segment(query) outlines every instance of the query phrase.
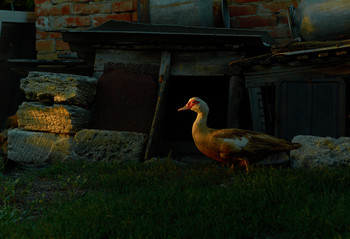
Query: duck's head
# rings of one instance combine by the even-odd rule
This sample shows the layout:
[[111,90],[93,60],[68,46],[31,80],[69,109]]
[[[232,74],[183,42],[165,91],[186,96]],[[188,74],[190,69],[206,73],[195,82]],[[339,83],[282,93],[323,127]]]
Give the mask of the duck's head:
[[192,97],[185,106],[179,109],[178,110],[178,111],[191,110],[197,113],[206,113],[206,115],[209,111],[209,108],[207,104],[204,101],[197,97]]

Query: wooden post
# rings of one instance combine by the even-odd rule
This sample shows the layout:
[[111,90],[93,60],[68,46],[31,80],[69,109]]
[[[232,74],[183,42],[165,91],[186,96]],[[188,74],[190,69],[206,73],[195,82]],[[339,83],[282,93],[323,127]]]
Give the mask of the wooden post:
[[227,127],[230,128],[238,128],[239,126],[239,109],[243,91],[242,79],[240,77],[236,76],[231,76],[230,78],[229,89],[228,104]]
[[138,22],[145,23],[150,23],[149,6],[149,0],[138,0],[137,8]]
[[160,66],[159,79],[160,86],[157,103],[153,120],[146,149],[145,154],[145,161],[153,157],[157,154],[159,143],[161,130],[163,125],[164,117],[164,110],[166,101],[167,87],[169,78],[171,62],[171,53],[165,50],[162,53]]

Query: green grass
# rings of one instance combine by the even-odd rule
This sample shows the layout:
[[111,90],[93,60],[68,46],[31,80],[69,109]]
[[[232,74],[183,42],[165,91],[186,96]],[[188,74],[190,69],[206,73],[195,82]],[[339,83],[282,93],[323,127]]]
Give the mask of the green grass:
[[[119,163],[106,163],[70,162],[55,164],[48,168],[30,172],[16,179],[5,176],[0,177],[1,190],[0,201],[2,208],[0,212],[0,238],[350,238],[350,169],[291,170],[287,169],[261,168],[252,169],[252,173],[238,172],[216,164],[193,164],[186,167],[180,167],[170,161],[162,162],[117,164]],[[46,183],[45,190],[36,190],[38,182]]]

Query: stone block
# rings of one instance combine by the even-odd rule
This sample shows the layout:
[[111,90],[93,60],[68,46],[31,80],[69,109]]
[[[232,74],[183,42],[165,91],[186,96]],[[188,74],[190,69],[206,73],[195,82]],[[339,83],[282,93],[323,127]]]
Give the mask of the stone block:
[[9,159],[21,163],[28,163],[43,164],[58,160],[58,161],[63,160],[67,158],[71,155],[74,145],[74,141],[72,136],[67,135],[39,132],[35,132],[18,129],[12,129],[7,132],[8,138],[8,150],[7,154]]
[[335,167],[350,166],[350,138],[346,137],[341,137],[337,139],[330,137],[322,137],[306,135],[298,135],[293,138],[292,143],[299,143],[303,146],[301,148],[294,150],[290,151],[290,156],[291,164],[292,168],[310,168],[331,167]]
[[49,103],[57,103],[66,104],[81,105],[85,106],[92,102],[94,97],[96,93],[96,89],[98,80],[92,77],[68,74],[55,73],[35,72],[30,72],[26,78],[21,79],[20,87],[24,92],[27,99],[32,100]]
[[90,160],[96,160],[117,161],[121,162],[128,161],[135,161],[140,160],[143,156],[145,143],[147,138],[146,134],[140,133],[130,132],[110,131],[104,130],[84,129],[76,134],[74,139],[75,141],[75,154],[80,157]]
[[76,106],[63,105],[55,104],[52,106],[47,106],[43,104],[35,102],[25,102],[20,105],[16,114],[18,118],[19,127],[26,129],[26,130],[41,131],[56,133],[69,134],[73,134],[82,129],[88,127],[91,121],[91,113],[87,110],[83,108]]

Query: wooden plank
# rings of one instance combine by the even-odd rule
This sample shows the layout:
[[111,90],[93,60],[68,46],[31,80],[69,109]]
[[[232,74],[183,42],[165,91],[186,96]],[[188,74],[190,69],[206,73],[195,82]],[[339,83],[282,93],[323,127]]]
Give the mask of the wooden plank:
[[162,126],[163,126],[165,106],[166,100],[168,82],[170,73],[171,61],[171,53],[168,51],[163,51],[162,53],[160,66],[159,77],[159,83],[161,84],[158,96],[158,99],[153,120],[146,149],[145,154],[145,160],[151,159],[153,157],[157,154],[161,132]]
[[97,51],[96,49],[95,66],[95,71],[103,71],[105,62],[122,63],[147,64],[152,64],[159,65],[159,64],[161,57],[161,52],[159,51],[150,51],[152,50],[144,51],[121,50],[116,50],[98,49]]
[[97,49],[96,54],[94,66],[94,77],[99,78],[104,72],[106,62],[107,63],[138,64],[143,65],[147,64],[154,65],[159,65],[161,57],[161,51],[143,51],[121,50],[115,50]]
[[231,76],[230,78],[229,89],[228,104],[227,127],[232,128],[238,128],[239,126],[239,108],[243,92],[243,83],[241,78],[237,76]]
[[208,50],[204,51],[177,51],[172,53],[172,65],[171,69],[170,74],[176,76],[221,76],[225,74],[231,75],[234,68],[228,66],[229,62],[240,57],[238,53],[234,50],[230,51],[213,51]]
[[266,127],[264,115],[264,111],[262,99],[261,90],[258,86],[254,88],[249,88],[249,95],[251,108],[252,122],[253,126],[253,130],[259,132],[266,133]]
[[256,74],[252,75],[247,73],[245,79],[245,84],[247,88],[254,87],[258,87],[272,85],[276,85],[284,81],[289,80],[298,79],[302,76],[312,78],[326,78],[330,76],[336,76],[341,77],[346,76],[350,74],[350,64],[345,63],[334,66],[328,66],[300,67],[291,67],[275,66],[260,70],[260,74]]

